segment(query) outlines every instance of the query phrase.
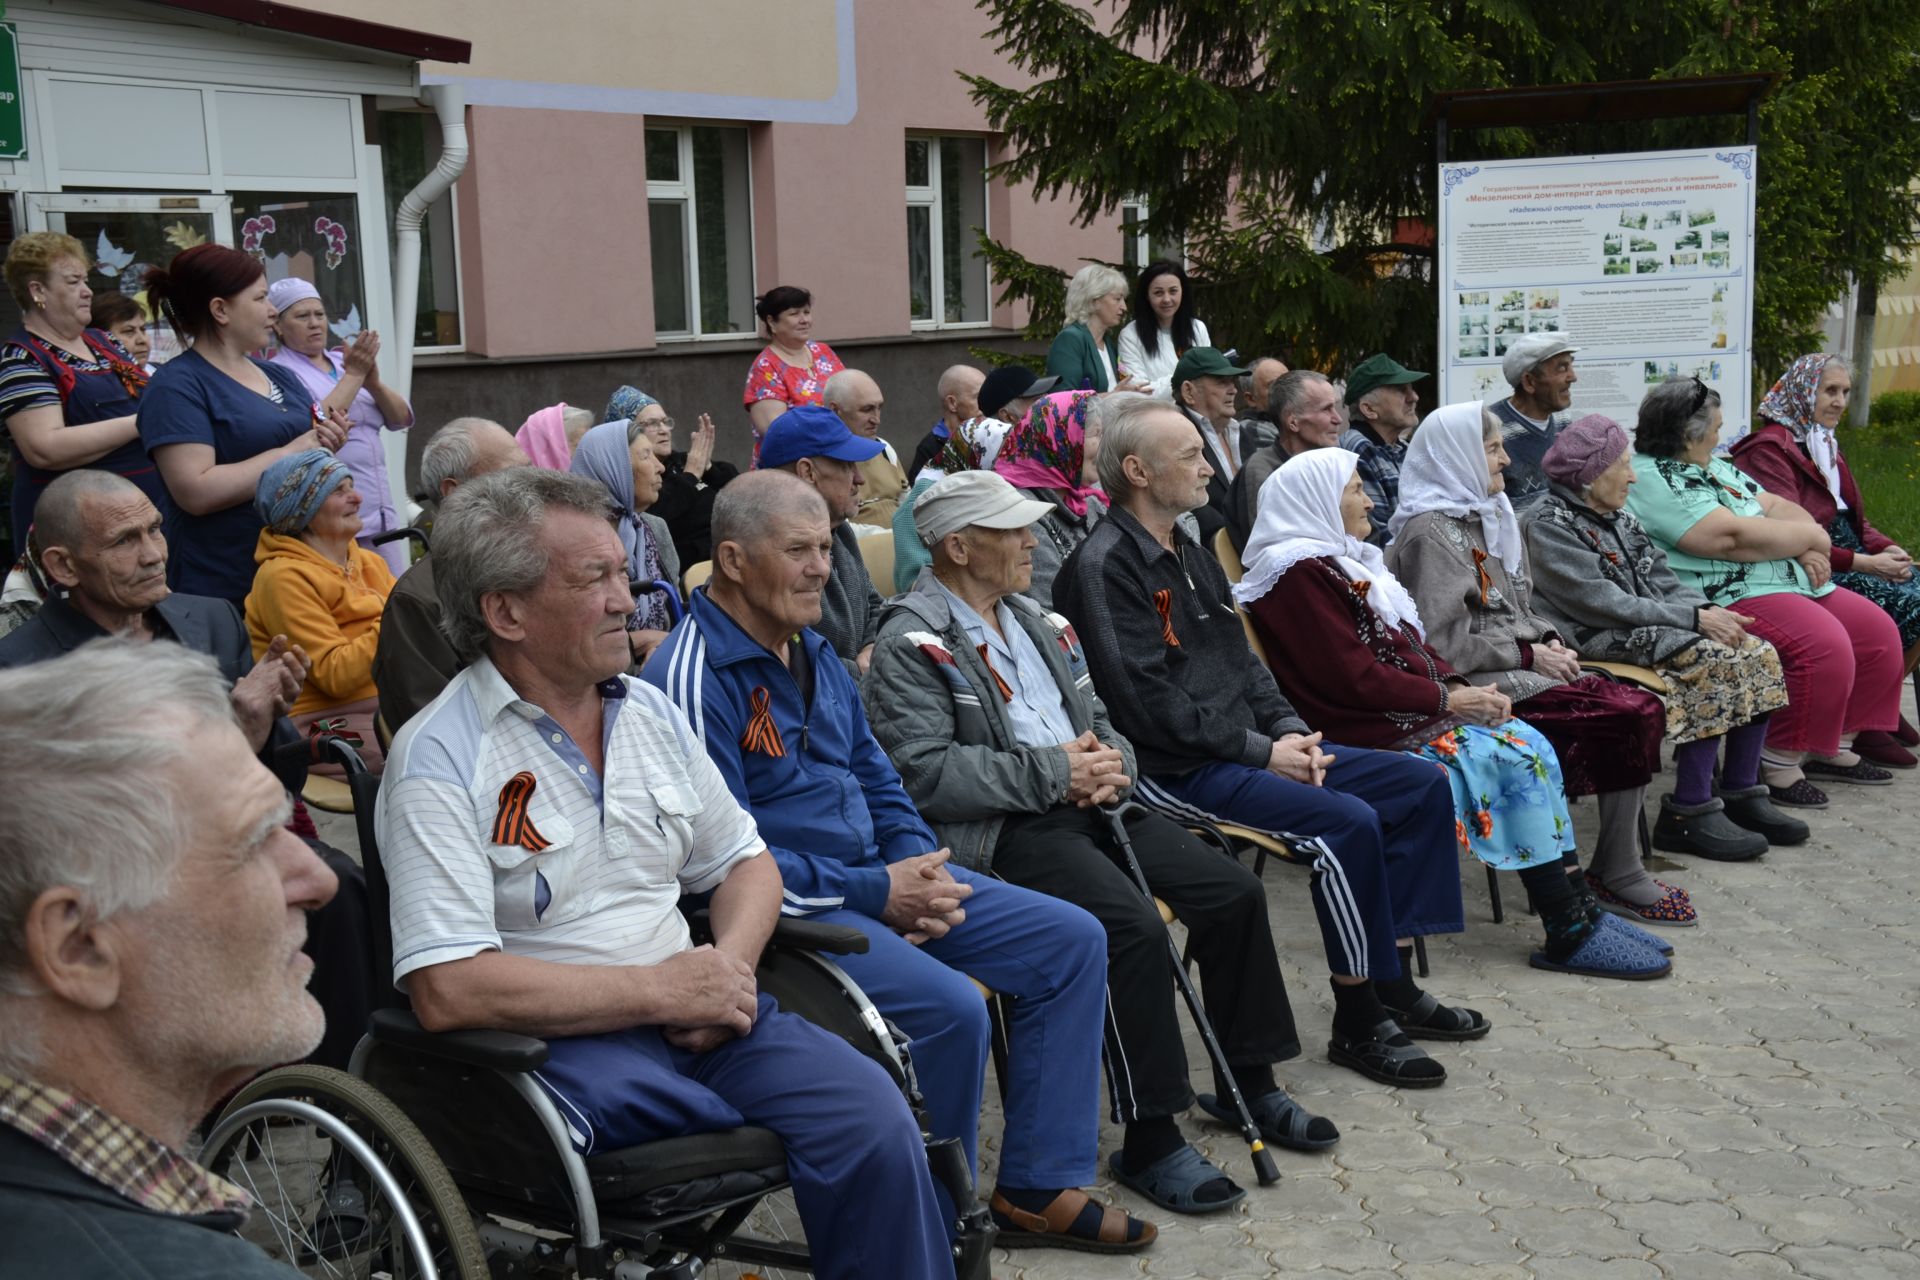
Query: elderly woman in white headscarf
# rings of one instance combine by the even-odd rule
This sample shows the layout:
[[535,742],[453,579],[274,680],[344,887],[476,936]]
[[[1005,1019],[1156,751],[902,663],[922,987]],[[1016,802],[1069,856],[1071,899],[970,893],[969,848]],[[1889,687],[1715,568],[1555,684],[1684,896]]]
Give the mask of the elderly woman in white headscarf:
[[1543,734],[1514,716],[1509,696],[1493,686],[1471,683],[1427,643],[1419,608],[1370,543],[1369,501],[1358,476],[1356,456],[1344,449],[1321,449],[1295,455],[1264,483],[1235,598],[1248,613],[1280,687],[1303,717],[1336,741],[1418,755],[1449,772],[1456,807],[1458,840],[1490,867],[1518,872],[1545,927],[1546,944],[1531,960],[1536,967],[1617,978],[1654,978],[1671,968],[1657,944],[1578,893],[1579,866],[1557,756]]
[[1424,420],[1402,466],[1400,501],[1390,521],[1386,561],[1417,603],[1430,645],[1470,682],[1497,688],[1513,700],[1516,711],[1553,743],[1569,795],[1599,795],[1600,827],[1583,893],[1606,888],[1601,905],[1644,922],[1690,926],[1696,915],[1685,891],[1649,881],[1642,865],[1638,837],[1647,784],[1659,765],[1665,711],[1657,696],[1581,672],[1579,656],[1534,608],[1524,538],[1503,486],[1506,456],[1498,420],[1476,401],[1439,408]]
[[[608,490],[617,518],[617,532],[628,556],[628,581],[638,584],[636,607],[627,625],[635,670],[642,666],[676,622],[668,602],[669,590],[676,592],[681,567],[666,527],[645,512],[659,497],[665,470],[643,428],[626,419],[601,424],[586,432],[573,452],[569,470],[598,482]],[[647,583],[666,582],[668,589],[647,590]]]

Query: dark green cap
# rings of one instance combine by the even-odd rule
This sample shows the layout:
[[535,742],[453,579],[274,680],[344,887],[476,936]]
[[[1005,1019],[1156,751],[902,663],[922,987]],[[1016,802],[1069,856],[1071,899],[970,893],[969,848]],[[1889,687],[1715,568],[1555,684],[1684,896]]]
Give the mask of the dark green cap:
[[1407,369],[1383,352],[1369,357],[1354,368],[1347,381],[1345,403],[1351,406],[1367,393],[1381,386],[1395,386],[1413,383],[1429,376],[1426,372]]
[[1171,391],[1174,398],[1178,399],[1179,389],[1185,382],[1204,376],[1237,377],[1249,373],[1247,369],[1229,363],[1218,349],[1210,346],[1192,348],[1180,357],[1172,376]]

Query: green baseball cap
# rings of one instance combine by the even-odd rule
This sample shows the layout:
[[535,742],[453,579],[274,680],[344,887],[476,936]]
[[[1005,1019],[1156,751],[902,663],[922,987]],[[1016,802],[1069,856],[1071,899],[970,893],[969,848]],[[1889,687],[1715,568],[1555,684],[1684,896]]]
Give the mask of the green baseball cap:
[[1218,349],[1210,346],[1191,348],[1180,358],[1172,376],[1171,388],[1176,399],[1182,383],[1204,376],[1236,377],[1247,374],[1250,370],[1231,364]]
[[1395,386],[1413,383],[1429,376],[1426,372],[1407,369],[1383,352],[1369,357],[1354,368],[1347,381],[1345,403],[1351,407],[1364,395],[1380,386]]

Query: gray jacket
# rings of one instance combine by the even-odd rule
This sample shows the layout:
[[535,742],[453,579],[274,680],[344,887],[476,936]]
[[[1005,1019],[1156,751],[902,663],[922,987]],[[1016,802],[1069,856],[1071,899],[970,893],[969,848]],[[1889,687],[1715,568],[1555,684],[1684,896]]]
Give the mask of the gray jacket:
[[1075,551],[1106,512],[1106,503],[1100,496],[1088,496],[1086,515],[1078,517],[1064,505],[1051,489],[1023,489],[1025,496],[1050,503],[1053,509],[1032,526],[1037,541],[1032,556],[1032,581],[1026,594],[1045,608],[1052,608],[1054,583],[1067,558]]
[[[1428,642],[1457,672],[1477,685],[1494,685],[1516,702],[1563,682],[1531,670],[1531,646],[1560,633],[1534,610],[1525,561],[1517,574],[1509,575],[1500,559],[1487,554],[1478,517],[1457,518],[1438,511],[1427,511],[1408,520],[1385,553],[1388,565],[1415,600]],[[1476,569],[1475,552],[1484,558]]]
[[[952,853],[954,864],[988,872],[1004,820],[1009,814],[1046,812],[1066,803],[1069,769],[1066,753],[1056,747],[1032,747],[1019,743],[994,679],[928,570],[923,572],[911,591],[892,600],[883,612],[870,672],[862,690],[873,735],[893,762],[911,799]],[[1098,698],[1076,634],[1064,618],[1044,610],[1025,596],[1011,595],[1004,601],[1051,668],[1076,735],[1091,729],[1102,742],[1122,750],[1128,776],[1136,775],[1136,757],[1130,744],[1116,732]]]
[[1663,553],[1629,510],[1603,515],[1592,510],[1565,486],[1556,483],[1523,519],[1529,565],[1535,580],[1534,607],[1584,658],[1656,666],[1701,641],[1697,618],[1706,598],[1680,583]]

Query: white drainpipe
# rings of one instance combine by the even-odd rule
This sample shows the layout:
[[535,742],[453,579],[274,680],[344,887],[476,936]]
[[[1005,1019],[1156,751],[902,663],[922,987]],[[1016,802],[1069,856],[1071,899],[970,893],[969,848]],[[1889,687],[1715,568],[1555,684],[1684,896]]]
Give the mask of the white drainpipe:
[[434,169],[403,198],[395,215],[394,330],[398,343],[398,365],[394,389],[410,399],[414,352],[413,332],[417,315],[417,293],[420,271],[421,227],[432,203],[449,190],[464,171],[470,154],[464,119],[464,93],[458,84],[438,84],[423,87],[422,97],[433,105],[442,129],[442,150]]

